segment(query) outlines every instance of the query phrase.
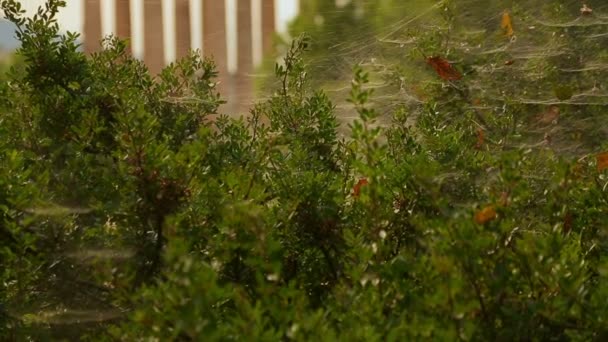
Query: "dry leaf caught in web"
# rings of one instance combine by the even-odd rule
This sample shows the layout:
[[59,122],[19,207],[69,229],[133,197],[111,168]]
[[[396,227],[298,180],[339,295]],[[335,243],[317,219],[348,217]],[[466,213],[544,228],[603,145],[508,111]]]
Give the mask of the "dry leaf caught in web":
[[353,196],[355,197],[359,197],[361,190],[361,188],[365,185],[369,184],[368,180],[365,178],[361,178],[353,188]]
[[479,128],[477,131],[477,141],[475,147],[476,149],[480,149],[483,147],[485,140],[484,133],[483,129]]
[[497,214],[494,207],[492,206],[488,206],[475,213],[474,220],[477,224],[484,224],[495,219],[497,216]]
[[456,80],[461,80],[462,76],[448,61],[441,57],[427,57],[426,61],[436,72],[442,79],[451,81]]
[[598,172],[602,172],[604,170],[608,169],[608,152],[601,152],[603,153],[599,153],[596,157],[597,162],[597,166]]
[[582,8],[580,10],[581,15],[586,16],[591,15],[593,12],[593,10],[585,4],[583,4]]
[[510,38],[514,35],[514,32],[512,24],[512,20],[510,14],[506,9],[503,13],[501,21],[501,27],[503,30],[506,36]]
[[547,125],[553,123],[558,119],[560,115],[560,111],[559,107],[554,105],[555,106],[551,106],[545,111],[539,115],[538,122],[541,124]]

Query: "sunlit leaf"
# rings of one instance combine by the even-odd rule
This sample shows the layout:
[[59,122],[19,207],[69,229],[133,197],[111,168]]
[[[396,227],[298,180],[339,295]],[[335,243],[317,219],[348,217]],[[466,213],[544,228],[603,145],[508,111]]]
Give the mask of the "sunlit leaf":
[[426,61],[436,72],[442,79],[447,80],[461,80],[462,76],[448,61],[441,57],[435,56],[437,57],[427,57]]
[[488,206],[475,213],[474,219],[477,224],[484,224],[495,219],[497,216],[497,214],[494,207],[492,206]]
[[67,207],[56,205],[53,206],[30,208],[25,209],[26,212],[36,215],[45,216],[61,216],[75,214],[87,214],[93,211],[89,208]]
[[97,259],[114,260],[123,260],[131,258],[136,254],[133,250],[125,249],[96,249],[88,248],[80,250],[68,252],[64,255],[70,258],[82,260],[93,260]]
[[514,35],[514,32],[512,24],[512,20],[510,14],[506,9],[503,13],[501,21],[501,27],[503,30],[506,36],[510,38]]

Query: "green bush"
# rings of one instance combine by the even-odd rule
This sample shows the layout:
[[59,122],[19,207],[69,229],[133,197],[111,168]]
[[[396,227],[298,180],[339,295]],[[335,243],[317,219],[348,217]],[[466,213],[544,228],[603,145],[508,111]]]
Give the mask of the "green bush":
[[[337,108],[323,91],[312,89],[303,57],[312,42],[304,36],[295,40],[276,69],[276,91],[268,100],[256,105],[245,120],[225,116],[208,120],[222,102],[215,89],[214,63],[193,53],[152,78],[143,64],[126,54],[126,43],[114,38],[105,39],[103,51],[89,57],[77,51],[76,34],[59,34],[55,16],[63,2],[51,0],[32,18],[24,18],[17,1],[1,1],[5,16],[17,25],[23,62],[10,70],[0,106],[0,285],[0,337],[6,339],[179,340],[602,340],[608,336],[608,292],[606,163],[600,153],[601,127],[583,126],[590,137],[571,150],[531,143],[539,138],[527,119],[537,113],[538,105],[515,102],[509,94],[497,98],[495,88],[509,84],[482,73],[466,75],[461,81],[444,81],[427,66],[426,100],[417,107],[404,100],[387,115],[379,110],[367,70],[355,66],[348,103],[358,117],[348,126],[349,138],[338,134]],[[440,54],[439,40],[451,37],[441,30],[418,35],[417,49],[431,55]],[[459,69],[485,64],[483,53],[477,59],[461,51]],[[479,82],[486,84],[486,111],[473,104]],[[607,116],[601,105],[587,105],[587,115],[599,121]],[[511,91],[527,85],[523,70],[513,73]],[[395,83],[412,76],[397,64],[389,77]],[[444,2],[444,24],[457,25],[450,2]],[[541,83],[555,77],[547,66]],[[596,76],[582,76],[579,81],[584,85]],[[409,64],[421,58],[412,52]],[[544,58],[537,63],[558,63]]]

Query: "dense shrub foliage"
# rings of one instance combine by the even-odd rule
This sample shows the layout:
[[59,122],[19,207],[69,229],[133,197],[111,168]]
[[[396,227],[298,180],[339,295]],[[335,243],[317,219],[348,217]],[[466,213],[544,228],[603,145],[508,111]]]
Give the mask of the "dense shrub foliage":
[[[515,40],[496,33],[499,56],[454,43],[466,39],[451,2],[440,2],[435,19],[451,29],[400,33],[417,37],[412,52],[381,73],[398,92],[416,79],[418,100],[403,91],[388,107],[375,97],[369,80],[379,68],[354,67],[347,109],[357,114],[348,127],[349,137],[339,135],[337,109],[327,95],[310,85],[304,56],[311,42],[305,37],[294,40],[280,65],[275,66],[276,90],[269,99],[255,106],[245,120],[214,115],[222,101],[216,91],[214,63],[193,53],[154,77],[126,52],[125,41],[106,38],[103,51],[88,57],[77,50],[75,34],[60,34],[54,17],[64,1],[51,0],[33,18],[24,18],[17,1],[1,1],[5,16],[17,24],[21,61],[11,69],[0,91],[0,338],[8,340],[42,339],[139,340],[449,340],[602,340],[608,337],[607,183],[608,155],[602,153],[606,113],[599,81],[606,69],[572,73],[571,84],[558,77],[555,70],[573,68],[553,55],[524,59],[525,66],[489,72],[483,67],[519,55]],[[590,25],[569,30],[570,54],[600,60],[607,50],[576,39],[597,28]],[[552,100],[538,103],[516,101],[522,93],[544,96],[549,92]],[[580,97],[575,92],[595,81],[598,92]],[[553,79],[567,84],[544,92]],[[456,46],[448,56],[444,50],[450,40]],[[585,63],[579,58],[568,58],[569,63]],[[604,17],[582,18],[600,22]],[[486,42],[482,49],[496,49]]]

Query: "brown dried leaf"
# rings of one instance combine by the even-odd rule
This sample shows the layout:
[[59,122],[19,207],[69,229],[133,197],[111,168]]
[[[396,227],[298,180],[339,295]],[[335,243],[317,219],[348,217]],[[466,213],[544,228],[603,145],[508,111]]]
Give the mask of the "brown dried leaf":
[[369,184],[369,181],[365,178],[361,178],[355,185],[353,188],[353,196],[355,197],[359,197],[361,190],[361,188],[365,185]]
[[563,228],[562,230],[563,234],[567,234],[572,230],[574,218],[571,212],[569,211],[567,211],[564,216],[563,221]]
[[462,76],[448,61],[441,57],[435,56],[437,57],[427,57],[426,61],[436,72],[442,79],[447,80],[461,80]]
[[560,110],[558,106],[552,105],[554,106],[551,106],[544,112],[539,115],[538,122],[542,124],[550,124],[554,122],[559,118],[560,114]]
[[474,220],[477,224],[484,224],[495,219],[497,216],[497,214],[494,207],[492,206],[488,206],[475,213]]
[[597,166],[598,172],[602,172],[604,170],[608,169],[608,152],[601,152],[603,153],[599,153],[596,157],[597,162]]
[[583,4],[582,8],[580,10],[581,15],[586,16],[591,15],[593,12],[593,10],[585,4]]
[[485,137],[483,129],[479,128],[477,131],[477,139],[476,146],[475,144],[476,149],[481,149],[483,146],[485,141]]

